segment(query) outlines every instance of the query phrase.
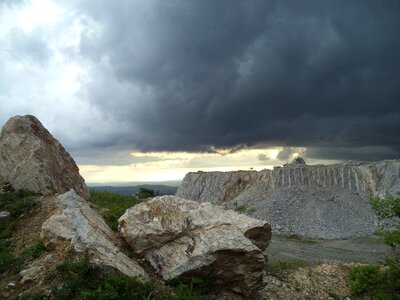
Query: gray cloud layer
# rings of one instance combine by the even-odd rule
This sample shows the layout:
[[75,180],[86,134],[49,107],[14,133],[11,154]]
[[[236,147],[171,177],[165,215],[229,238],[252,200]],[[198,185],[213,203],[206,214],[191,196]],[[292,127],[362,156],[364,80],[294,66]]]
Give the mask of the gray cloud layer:
[[[368,159],[399,158],[400,151],[400,2],[391,0],[322,1],[318,0],[290,1],[122,1],[105,1],[59,2],[87,27],[81,32],[79,46],[64,49],[70,60],[86,66],[91,78],[81,88],[81,96],[102,118],[93,119],[93,127],[86,147],[132,147],[142,150],[170,150],[207,151],[210,147],[227,148],[245,144],[250,147],[259,144],[274,146],[295,146],[310,147],[310,157],[333,159]],[[45,64],[52,54],[45,42],[47,36],[35,35],[28,36],[14,30],[10,47],[40,64]],[[65,137],[70,147],[78,151],[83,147],[81,139]],[[65,136],[60,128],[59,134]]]

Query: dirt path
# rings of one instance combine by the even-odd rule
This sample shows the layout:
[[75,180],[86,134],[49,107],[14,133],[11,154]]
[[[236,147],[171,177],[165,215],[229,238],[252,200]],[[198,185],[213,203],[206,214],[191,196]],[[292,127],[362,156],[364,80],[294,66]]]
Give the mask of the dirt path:
[[318,240],[304,239],[285,237],[274,235],[267,251],[271,260],[286,261],[326,262],[352,262],[369,263],[382,262],[391,252],[391,248],[378,242],[378,237],[361,238],[349,240]]

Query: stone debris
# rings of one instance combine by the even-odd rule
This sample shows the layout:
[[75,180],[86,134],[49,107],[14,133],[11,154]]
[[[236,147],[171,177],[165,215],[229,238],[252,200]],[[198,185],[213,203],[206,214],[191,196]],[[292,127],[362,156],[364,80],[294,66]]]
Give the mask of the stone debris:
[[44,267],[42,266],[36,266],[26,269],[25,269],[19,272],[19,276],[22,278],[20,282],[22,284],[29,283],[35,281],[41,274],[44,270]]
[[264,275],[265,259],[262,253],[267,247],[271,238],[270,226],[265,222],[207,203],[199,203],[172,196],[161,196],[137,205],[127,210],[119,220],[119,232],[136,253],[145,257],[159,274],[166,280],[178,277],[183,280],[188,279],[195,275],[206,275],[210,273],[214,275],[221,288],[233,291],[240,294],[248,296],[253,294],[262,287]]
[[8,219],[10,217],[10,213],[7,211],[0,211],[0,220],[4,219]]
[[0,137],[0,176],[1,182],[10,183],[14,189],[24,189],[36,193],[44,195],[49,195],[66,192],[71,189],[73,189],[84,198],[88,199],[90,195],[83,178],[79,174],[79,170],[73,159],[60,143],[52,136],[34,116],[28,115],[24,116],[16,116],[9,119],[2,129]]
[[281,300],[292,299],[300,300],[307,299],[311,300],[340,299],[349,299],[350,291],[348,285],[348,269],[355,264],[345,263],[340,264],[336,263],[325,263],[315,266],[305,267],[292,271],[286,273],[281,279],[270,275],[267,276],[267,284],[263,292],[264,297],[271,300]]

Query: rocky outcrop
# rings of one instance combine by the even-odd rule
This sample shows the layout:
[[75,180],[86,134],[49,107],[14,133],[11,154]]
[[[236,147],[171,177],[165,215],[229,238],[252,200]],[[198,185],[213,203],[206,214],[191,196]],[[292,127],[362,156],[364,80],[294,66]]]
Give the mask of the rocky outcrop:
[[107,225],[102,217],[95,211],[89,207],[88,203],[73,190],[56,197],[56,207],[52,216],[43,223],[42,228],[41,237],[47,249],[52,251],[56,251],[62,255],[70,251],[88,255],[93,262],[99,265],[115,268],[127,276],[138,276],[142,278],[147,278],[145,271],[133,260],[128,257],[119,250],[119,242],[115,234]]
[[377,229],[378,221],[368,202],[370,196],[383,196],[387,194],[393,194],[400,191],[400,160],[369,163],[350,163],[324,166],[320,165],[311,166],[300,164],[292,164],[272,170],[224,172],[205,172],[187,173],[176,194],[180,197],[201,202],[207,201],[232,208],[239,205],[245,206],[254,211],[253,216],[266,220],[271,224],[274,233],[289,235],[296,235],[315,238],[333,239],[348,238],[371,235]]
[[260,289],[262,285],[265,265],[265,259],[262,252],[267,248],[271,237],[270,226],[265,222],[207,203],[199,203],[172,196],[161,196],[135,206],[127,210],[119,220],[119,230],[124,239],[130,244],[136,253],[145,257],[162,277],[166,280],[178,277],[183,280],[195,275],[212,273],[221,287],[248,296]]
[[79,169],[72,158],[63,147],[43,126],[34,116],[26,115],[28,116],[16,116],[10,119],[4,126],[1,132],[0,139],[0,182],[9,182],[16,189],[26,189],[36,193],[47,195],[64,192],[73,189],[84,198],[89,198],[89,192],[85,184],[84,180],[79,174]]

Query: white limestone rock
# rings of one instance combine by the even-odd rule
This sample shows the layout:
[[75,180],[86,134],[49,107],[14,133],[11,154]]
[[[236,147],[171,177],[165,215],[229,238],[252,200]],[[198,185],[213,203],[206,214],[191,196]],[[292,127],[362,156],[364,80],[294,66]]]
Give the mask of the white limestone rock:
[[73,189],[84,198],[88,199],[90,195],[83,178],[79,174],[79,170],[73,159],[63,147],[43,126],[38,119],[30,115],[24,116],[17,116],[10,118],[1,131],[0,140],[0,181],[10,183],[14,189],[24,189],[45,195],[49,195],[66,192],[71,189]]
[[97,264],[114,268],[128,276],[136,276],[146,279],[147,275],[141,266],[121,252],[118,246],[119,242],[115,234],[107,225],[104,220],[96,211],[89,207],[88,203],[73,190],[56,197],[56,209],[54,214],[42,224],[41,238],[47,249],[65,253],[70,250],[84,254],[88,254],[92,262]]
[[130,244],[135,252],[145,257],[162,277],[167,280],[177,277],[184,280],[194,275],[213,273],[221,287],[249,296],[261,288],[264,275],[265,259],[262,252],[268,247],[271,236],[270,226],[265,222],[248,217],[209,203],[200,203],[183,199],[173,196],[161,196],[129,208],[119,220],[119,230],[124,239]]

